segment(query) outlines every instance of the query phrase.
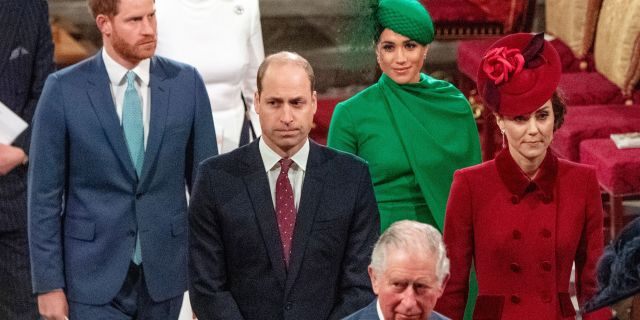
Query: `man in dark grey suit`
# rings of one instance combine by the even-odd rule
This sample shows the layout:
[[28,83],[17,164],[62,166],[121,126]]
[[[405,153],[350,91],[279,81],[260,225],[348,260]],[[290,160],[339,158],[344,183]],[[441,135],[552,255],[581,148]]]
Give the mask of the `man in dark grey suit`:
[[34,291],[38,294],[39,313],[48,320],[68,317],[72,320],[97,319],[177,319],[187,283],[187,202],[184,185],[191,186],[198,163],[217,153],[210,103],[201,77],[193,67],[154,55],[156,44],[155,4],[153,0],[90,0],[89,4],[102,36],[104,48],[93,57],[48,76],[34,119],[28,197],[29,233]]
[[313,70],[305,59],[294,53],[282,52],[266,58],[258,70],[258,91],[255,95],[256,110],[259,115],[263,133],[259,140],[229,153],[207,160],[200,166],[190,207],[190,298],[195,314],[201,319],[338,319],[366,305],[373,297],[366,273],[370,250],[379,232],[379,216],[367,165],[357,157],[320,146],[307,138],[317,106]]
[[[0,2],[0,101],[30,125],[46,77],[54,70],[53,57],[53,46],[49,24],[47,3],[43,0],[9,0]],[[38,315],[35,299],[31,292],[31,283],[27,237],[27,173],[28,153],[31,134],[30,126],[10,145],[0,144],[0,319],[36,319]]]
[[430,225],[414,221],[402,220],[393,224],[383,233],[373,249],[371,263],[368,269],[374,291],[377,297],[372,303],[342,320],[390,320],[401,319],[424,320],[449,320],[445,316],[433,311],[437,301],[442,295],[449,276],[449,261],[446,255],[446,250],[439,232]]

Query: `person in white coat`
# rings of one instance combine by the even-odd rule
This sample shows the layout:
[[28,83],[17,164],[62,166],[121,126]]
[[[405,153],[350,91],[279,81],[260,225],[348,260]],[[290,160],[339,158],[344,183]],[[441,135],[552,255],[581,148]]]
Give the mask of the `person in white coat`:
[[156,0],[158,28],[158,37],[157,54],[192,65],[199,71],[203,78],[211,102],[219,153],[225,153],[249,142],[262,133],[253,105],[253,97],[256,90],[256,74],[258,67],[264,58],[264,52],[258,0]]

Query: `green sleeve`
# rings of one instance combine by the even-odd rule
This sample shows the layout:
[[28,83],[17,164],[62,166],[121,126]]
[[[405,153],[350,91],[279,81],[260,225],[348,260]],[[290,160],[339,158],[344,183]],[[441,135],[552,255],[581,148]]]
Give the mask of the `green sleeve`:
[[357,155],[358,153],[358,147],[356,131],[352,117],[348,109],[348,105],[340,102],[336,107],[332,116],[328,134],[327,146],[343,151]]

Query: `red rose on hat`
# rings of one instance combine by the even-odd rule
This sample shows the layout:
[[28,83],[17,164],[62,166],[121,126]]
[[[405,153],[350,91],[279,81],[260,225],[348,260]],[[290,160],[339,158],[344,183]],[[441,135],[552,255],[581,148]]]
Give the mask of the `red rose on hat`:
[[521,72],[524,66],[525,62],[524,58],[519,49],[515,48],[509,49],[505,47],[498,47],[487,52],[483,58],[484,60],[482,67],[489,79],[493,80],[495,85],[498,85],[509,80],[509,78],[515,76]]

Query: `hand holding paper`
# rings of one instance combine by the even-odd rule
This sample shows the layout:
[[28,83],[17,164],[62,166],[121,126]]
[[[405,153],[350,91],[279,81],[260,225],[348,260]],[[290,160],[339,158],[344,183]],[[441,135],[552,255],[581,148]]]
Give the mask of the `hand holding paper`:
[[29,125],[4,104],[0,101],[0,144],[10,145]]

